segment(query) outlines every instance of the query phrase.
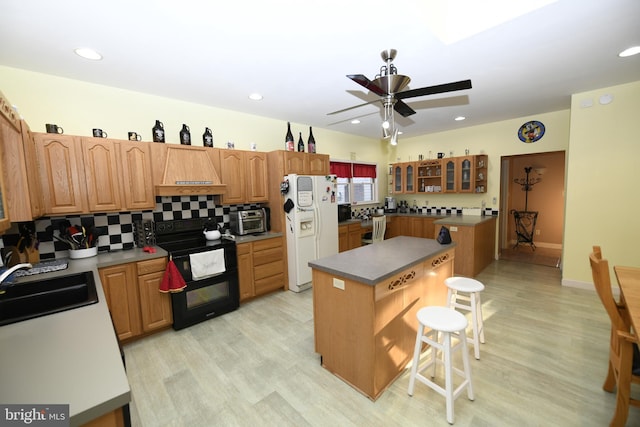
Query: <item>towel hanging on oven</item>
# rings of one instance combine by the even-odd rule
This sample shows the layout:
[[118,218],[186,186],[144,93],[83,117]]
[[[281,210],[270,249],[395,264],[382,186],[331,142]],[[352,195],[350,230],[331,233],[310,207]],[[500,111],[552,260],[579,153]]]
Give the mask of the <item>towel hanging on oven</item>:
[[180,272],[177,268],[173,260],[171,258],[168,262],[163,278],[159,287],[159,291],[163,293],[174,292],[180,292],[186,287],[186,283]]
[[224,255],[224,249],[217,249],[217,250],[201,252],[189,255],[191,272],[193,280],[200,280],[226,271]]

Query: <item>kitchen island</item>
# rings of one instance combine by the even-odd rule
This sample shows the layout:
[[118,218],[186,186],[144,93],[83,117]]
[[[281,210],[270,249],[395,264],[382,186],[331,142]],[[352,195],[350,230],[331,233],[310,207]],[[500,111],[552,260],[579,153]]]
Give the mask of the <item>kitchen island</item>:
[[359,248],[308,263],[312,270],[315,350],[321,355],[322,366],[373,400],[377,399],[381,394],[402,372],[412,357],[417,327],[416,314],[419,308],[428,305],[445,305],[447,291],[443,280],[453,275],[455,244],[441,245],[436,240],[402,236]]

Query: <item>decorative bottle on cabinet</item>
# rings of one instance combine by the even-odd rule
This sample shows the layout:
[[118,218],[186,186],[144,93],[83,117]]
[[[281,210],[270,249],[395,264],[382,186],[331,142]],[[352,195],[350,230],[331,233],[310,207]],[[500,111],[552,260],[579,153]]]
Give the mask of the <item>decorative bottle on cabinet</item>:
[[158,120],[156,120],[155,125],[152,129],[152,134],[154,143],[155,142],[159,142],[164,143],[165,141],[165,133],[163,125],[163,123]]
[[288,151],[294,151],[294,139],[293,135],[291,131],[290,122],[287,122],[287,128],[288,126],[287,133],[285,139],[285,149]]
[[299,134],[299,138],[297,147],[297,151],[299,152],[303,152],[305,151],[304,147],[304,143],[303,141],[301,131]]
[[311,153],[315,153],[316,151],[316,145],[314,137],[312,133],[312,127],[310,127],[310,129],[308,141],[308,152]]
[[179,134],[180,136],[180,143],[183,145],[191,145],[191,138],[190,131],[189,127],[185,124],[182,124],[182,129]]
[[203,136],[203,145],[206,147],[213,147],[213,137],[212,132],[210,128],[206,127]]

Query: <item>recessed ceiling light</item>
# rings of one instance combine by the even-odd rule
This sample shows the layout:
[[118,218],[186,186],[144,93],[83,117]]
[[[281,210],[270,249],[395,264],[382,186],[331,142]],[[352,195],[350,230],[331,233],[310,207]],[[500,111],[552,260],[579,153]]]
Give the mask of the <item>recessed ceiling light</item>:
[[249,95],[249,99],[256,101],[262,100],[263,98],[263,96],[261,94],[257,93],[253,93]]
[[628,48],[619,53],[618,57],[626,57],[635,55],[639,53],[640,53],[640,46],[634,46],[629,48]]
[[351,119],[351,124],[359,124],[360,122],[361,121],[357,119],[353,119],[352,121]]
[[453,119],[456,121],[462,121],[466,119],[466,117],[462,116],[458,116]]
[[86,59],[93,60],[100,60],[104,57],[100,54],[94,50],[89,48],[76,48],[74,51],[76,54]]

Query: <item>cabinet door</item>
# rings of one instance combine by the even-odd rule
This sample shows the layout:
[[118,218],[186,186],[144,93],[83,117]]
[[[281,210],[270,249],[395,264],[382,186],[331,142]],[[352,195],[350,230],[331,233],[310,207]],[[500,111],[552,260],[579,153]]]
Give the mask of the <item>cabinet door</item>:
[[31,204],[31,213],[34,219],[44,215],[44,210],[42,189],[39,177],[34,135],[25,120],[21,120],[22,134],[22,138],[28,185]]
[[475,167],[473,172],[475,177],[475,186],[474,191],[477,193],[485,193],[487,190],[488,155],[475,155],[474,158],[474,163]]
[[99,273],[105,295],[117,335],[120,340],[125,340],[140,335],[142,332],[137,285],[136,267],[135,262],[99,269]]
[[117,211],[122,210],[122,205],[120,192],[118,164],[117,159],[116,146],[114,141],[101,138],[83,138],[82,143],[83,156],[86,179],[88,207],[91,212]]
[[298,174],[305,175],[309,173],[308,158],[305,152],[297,152],[285,151],[284,154],[285,174]]
[[[3,180],[5,184],[3,194],[6,201],[5,208],[6,214],[13,222],[22,221],[31,221],[33,218],[28,186],[26,164],[25,162],[22,138],[19,121],[11,121],[2,115],[0,115],[0,146],[2,157],[2,164]],[[35,169],[32,173],[36,173]]]
[[312,153],[307,154],[309,161],[309,175],[328,175],[330,172],[330,162],[329,155],[320,154]]
[[255,296],[253,281],[254,281],[253,274],[253,264],[251,250],[251,243],[243,243],[237,245],[238,274],[240,294],[240,301],[242,301]]
[[474,191],[474,188],[472,187],[473,167],[473,157],[461,157],[457,159],[458,175],[457,180],[458,184],[457,188],[458,192],[465,193],[469,193]]
[[140,304],[140,312],[142,324],[142,331],[148,332],[169,326],[173,324],[170,295],[158,291],[164,275],[164,271],[156,272],[138,276],[138,284]]
[[403,164],[404,185],[403,192],[406,193],[415,193],[415,176],[416,178],[415,169],[415,162],[409,162]]
[[339,247],[339,252],[343,252],[349,250],[349,238],[348,225],[341,225],[338,227]]
[[119,143],[120,158],[122,173],[122,184],[124,200],[124,209],[136,211],[150,209],[154,209],[156,205],[153,181],[150,143],[144,142],[131,143],[123,141]]
[[39,167],[45,214],[56,215],[86,212],[87,208],[84,172],[79,167],[82,160],[80,142],[75,137],[62,135],[36,133],[34,137],[36,142],[36,154]]
[[245,192],[246,184],[245,182],[244,159],[242,151],[234,150],[219,150],[220,156],[220,173],[222,183],[226,184],[226,191],[222,198],[224,204],[239,204],[245,202]]
[[248,152],[244,152],[245,160],[245,172],[247,176],[246,187],[246,201],[250,203],[253,202],[267,202],[269,197],[268,190],[268,180],[267,157],[266,153],[260,152],[246,151]]
[[403,169],[401,164],[392,164],[393,176],[394,183],[393,186],[393,194],[403,194],[403,183],[404,182],[403,177],[404,176]]
[[356,223],[354,224],[349,224],[349,249],[353,249],[362,246],[362,227],[360,223]]
[[449,193],[453,193],[457,191],[457,163],[455,158],[449,158],[444,161],[445,179],[444,192]]

